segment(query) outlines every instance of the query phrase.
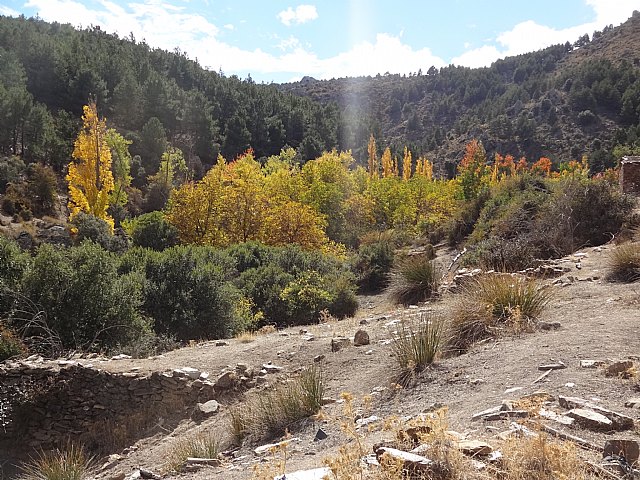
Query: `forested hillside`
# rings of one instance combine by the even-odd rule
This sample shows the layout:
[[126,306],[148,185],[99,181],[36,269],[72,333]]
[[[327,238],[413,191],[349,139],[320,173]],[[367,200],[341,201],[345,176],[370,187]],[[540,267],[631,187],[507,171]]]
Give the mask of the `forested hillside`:
[[322,106],[307,99],[278,91],[275,87],[255,84],[249,80],[207,71],[181,51],[168,52],[153,48],[133,38],[120,39],[99,29],[77,30],[68,25],[52,24],[40,20],[0,16],[0,137],[0,153],[6,155],[16,153],[28,160],[45,160],[60,172],[69,161],[83,106],[91,96],[95,98],[101,112],[119,132],[132,141],[130,153],[140,156],[141,162],[133,173],[143,166],[146,176],[158,170],[160,156],[167,141],[183,152],[188,163],[197,174],[214,163],[219,152],[228,158],[233,158],[251,146],[259,157],[277,154],[286,145],[299,149],[303,158],[311,158],[336,146],[339,114],[333,105]]
[[[297,83],[282,85],[283,90],[310,97],[325,104],[338,103],[348,126],[357,131],[363,122],[371,127],[379,145],[391,145],[393,152],[400,152],[406,144],[415,153],[427,155],[444,174],[446,162],[450,162],[448,173],[453,173],[453,163],[460,160],[465,144],[472,138],[481,139],[488,153],[505,152],[535,160],[543,156],[551,158],[555,164],[588,155],[592,173],[613,166],[616,160],[612,150],[616,145],[637,147],[640,98],[640,15],[636,14],[619,27],[610,26],[599,32],[582,36],[572,44],[556,45],[540,51],[499,60],[487,68],[473,69],[453,66],[425,71],[406,76],[384,74],[373,77],[345,78],[320,81],[307,77]],[[360,158],[367,153],[362,143],[354,153]]]

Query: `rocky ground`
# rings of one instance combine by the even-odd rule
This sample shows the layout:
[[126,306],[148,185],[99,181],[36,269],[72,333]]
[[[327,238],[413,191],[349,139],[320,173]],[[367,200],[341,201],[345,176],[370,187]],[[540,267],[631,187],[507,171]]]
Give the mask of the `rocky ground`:
[[[582,439],[596,462],[601,456],[600,450],[609,439],[640,440],[637,425],[630,428],[627,422],[640,420],[640,394],[635,369],[640,363],[639,285],[610,283],[604,280],[607,256],[615,245],[585,249],[556,263],[564,272],[559,276],[542,281],[555,291],[551,303],[541,319],[541,330],[482,342],[463,355],[441,359],[408,387],[399,387],[390,342],[398,322],[426,315],[446,315],[456,300],[456,293],[444,293],[439,300],[406,308],[394,307],[381,296],[361,298],[361,309],[355,318],[342,321],[329,320],[317,325],[257,335],[256,338],[200,343],[150,359],[81,359],[77,361],[114,373],[134,373],[169,372],[186,366],[208,374],[213,381],[225,372],[249,369],[256,372],[248,390],[220,397],[217,411],[193,420],[193,416],[167,428],[162,422],[140,435],[141,440],[111,459],[95,478],[135,478],[143,468],[167,478],[202,479],[216,478],[235,480],[254,478],[254,469],[276,464],[281,457],[271,451],[256,453],[257,442],[226,453],[221,465],[207,465],[176,473],[167,469],[167,461],[179,441],[198,432],[215,432],[224,443],[229,437],[229,409],[314,363],[322,364],[329,402],[318,417],[309,420],[290,433],[296,438],[287,447],[286,472],[323,467],[325,459],[338,456],[340,447],[353,438],[341,425],[345,406],[340,393],[352,393],[364,450],[372,454],[374,445],[391,437],[389,424],[400,424],[441,406],[447,407],[448,428],[459,433],[460,437],[497,444],[518,418],[518,399],[542,390],[546,394],[542,422],[549,427]],[[368,333],[369,343],[360,347],[350,343],[337,351],[331,346],[340,337],[352,338],[359,329]],[[618,361],[628,361],[610,376],[606,370]],[[473,416],[493,407],[488,418]],[[327,438],[315,439],[320,428]],[[540,416],[538,403],[534,415]]]

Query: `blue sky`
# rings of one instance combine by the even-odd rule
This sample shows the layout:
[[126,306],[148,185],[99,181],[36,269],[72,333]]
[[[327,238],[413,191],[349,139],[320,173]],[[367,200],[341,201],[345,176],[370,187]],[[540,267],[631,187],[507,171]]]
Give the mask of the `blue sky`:
[[533,51],[555,43],[572,42],[585,33],[591,34],[609,24],[618,25],[627,19],[635,9],[640,10],[640,0],[422,0],[345,0],[303,0],[296,2],[289,0],[0,0],[0,14],[33,16],[38,15],[43,19],[80,26],[99,25],[105,30],[127,37],[132,32],[138,41],[144,39],[151,46],[171,50],[177,47],[206,67],[245,78],[249,73],[258,82],[280,82],[298,79],[305,75],[321,78],[425,71],[432,65],[440,67],[451,63],[473,67],[484,66],[501,57]]

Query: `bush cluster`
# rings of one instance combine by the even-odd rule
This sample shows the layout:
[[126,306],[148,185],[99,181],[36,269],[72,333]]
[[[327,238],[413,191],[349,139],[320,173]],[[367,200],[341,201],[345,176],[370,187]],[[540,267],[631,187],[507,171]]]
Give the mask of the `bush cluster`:
[[[466,261],[488,269],[513,272],[532,266],[540,259],[556,258],[569,254],[582,247],[600,245],[610,240],[620,229],[633,207],[631,200],[619,192],[619,187],[604,179],[594,179],[566,177],[554,182],[530,175],[523,175],[506,179],[492,188],[488,198],[478,215],[468,240],[471,250]],[[476,206],[470,205],[474,210],[466,216],[472,219]]]
[[[175,341],[227,337],[268,324],[287,326],[317,321],[324,310],[337,317],[352,316],[357,307],[354,279],[344,261],[316,252],[308,252],[295,246],[269,247],[257,243],[236,245],[225,249],[200,246],[175,246],[159,251],[136,247],[122,253],[112,252],[90,239],[109,239],[101,223],[94,218],[80,216],[77,234],[85,239],[75,247],[65,248],[43,245],[31,256],[22,252],[13,241],[0,237],[0,315],[9,319],[9,326],[27,337],[27,344],[56,345],[56,349],[115,349],[141,355],[157,352],[175,345]],[[14,348],[7,342],[3,342],[3,346]]]

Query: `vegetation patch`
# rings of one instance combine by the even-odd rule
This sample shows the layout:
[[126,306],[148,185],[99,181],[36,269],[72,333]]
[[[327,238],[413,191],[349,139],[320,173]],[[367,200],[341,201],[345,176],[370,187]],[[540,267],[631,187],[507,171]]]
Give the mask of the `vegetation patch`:
[[551,299],[551,290],[542,286],[537,282],[523,277],[503,274],[495,274],[483,276],[470,282],[464,289],[452,314],[448,344],[448,349],[457,352],[465,352],[473,343],[486,338],[496,336],[503,332],[517,332],[530,330]]
[[389,296],[396,303],[406,305],[414,304],[425,301],[432,297],[437,291],[439,283],[439,273],[435,261],[423,255],[416,255],[405,258],[396,269],[393,279],[389,288]]
[[412,377],[422,371],[436,360],[442,346],[444,321],[436,315],[423,314],[415,326],[402,321],[399,325],[396,336],[393,337],[392,348],[400,372],[399,377],[402,384],[408,383]]
[[41,451],[28,462],[22,466],[22,473],[21,480],[85,480],[88,476],[93,463],[93,458],[87,455],[83,447],[68,443],[64,449],[58,449],[48,452]]
[[168,463],[173,470],[177,470],[184,466],[188,458],[212,459],[216,459],[222,450],[222,445],[219,436],[213,432],[201,432],[178,440],[169,453],[170,459]]
[[230,414],[231,420],[230,426],[233,437],[239,443],[246,439],[254,440],[270,438],[284,434],[294,427],[296,423],[320,411],[325,390],[325,385],[320,366],[311,366],[302,371],[300,375],[283,384],[278,385],[275,389],[263,392],[259,395],[248,398],[244,404],[233,409]]
[[610,281],[627,282],[634,282],[640,279],[640,243],[635,242],[619,245],[610,253],[608,261],[608,272],[607,277]]

